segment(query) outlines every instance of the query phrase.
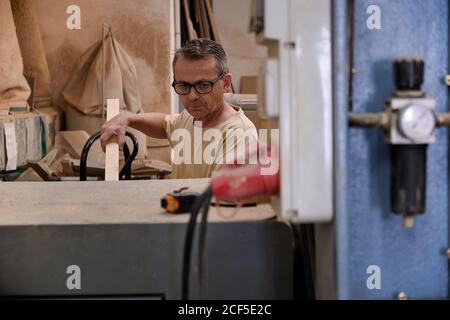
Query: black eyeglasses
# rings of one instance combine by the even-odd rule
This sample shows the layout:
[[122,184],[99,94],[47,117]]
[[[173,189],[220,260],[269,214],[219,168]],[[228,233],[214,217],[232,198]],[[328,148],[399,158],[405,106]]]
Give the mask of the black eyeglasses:
[[210,81],[200,81],[193,84],[188,83],[184,82],[175,82],[175,79],[172,83],[172,86],[177,94],[182,95],[186,95],[190,93],[192,87],[194,87],[197,93],[200,94],[207,94],[211,92],[213,87],[215,83],[222,79],[224,77],[225,73],[224,73],[215,79]]

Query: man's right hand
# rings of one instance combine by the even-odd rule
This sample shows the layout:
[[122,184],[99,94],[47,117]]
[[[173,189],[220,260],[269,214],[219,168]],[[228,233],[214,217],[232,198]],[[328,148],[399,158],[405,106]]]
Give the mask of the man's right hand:
[[113,137],[117,137],[118,143],[121,151],[125,142],[125,135],[127,128],[129,124],[129,111],[122,111],[121,113],[110,120],[104,124],[101,128],[101,135],[100,140],[103,151],[106,152],[106,146],[109,140]]

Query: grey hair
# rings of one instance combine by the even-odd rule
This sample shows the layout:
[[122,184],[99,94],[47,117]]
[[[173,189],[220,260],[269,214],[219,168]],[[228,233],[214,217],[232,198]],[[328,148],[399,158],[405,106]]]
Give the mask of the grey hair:
[[222,46],[218,43],[212,40],[204,38],[195,39],[188,42],[181,48],[176,51],[173,59],[172,66],[174,70],[175,64],[179,57],[183,57],[189,60],[199,60],[204,59],[210,56],[215,57],[218,75],[221,75],[228,72],[228,67],[226,54]]

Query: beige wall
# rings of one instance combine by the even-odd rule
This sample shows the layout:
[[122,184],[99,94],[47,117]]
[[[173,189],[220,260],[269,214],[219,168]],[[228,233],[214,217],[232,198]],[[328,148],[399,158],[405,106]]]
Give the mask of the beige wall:
[[[76,60],[86,49],[101,38],[102,21],[112,25],[116,38],[133,58],[137,69],[141,95],[145,111],[153,111],[170,112],[170,33],[170,1],[166,0],[44,0],[33,0],[35,5],[52,78],[52,89],[54,101],[61,104],[61,91]],[[254,34],[248,32],[250,14],[251,0],[213,0],[214,11],[223,46],[227,52],[235,90],[239,90],[241,75],[256,75],[264,57],[267,57],[267,49],[256,44]],[[69,16],[66,12],[67,7],[73,3],[81,7],[81,30],[67,30],[66,21]]]
[[[164,0],[50,0],[34,0],[38,21],[40,26],[52,80],[52,92],[55,103],[61,102],[61,92],[77,58],[90,46],[101,39],[102,22],[110,24],[116,38],[133,58],[137,69],[141,97],[145,111],[157,111],[166,112],[170,111],[169,85],[171,76],[169,67],[170,51],[169,47],[170,35],[170,18],[169,11],[170,1]],[[67,30],[66,21],[69,16],[66,12],[67,7],[73,4],[80,6],[81,10],[81,30]]]
[[251,9],[251,0],[214,0],[213,5],[214,13],[219,31],[221,43],[226,51],[228,56],[230,70],[233,76],[233,82],[236,92],[239,92],[240,82],[240,77],[246,75],[257,75],[260,66],[264,58],[268,56],[266,47],[257,45],[255,39],[254,33],[249,33],[249,28]]

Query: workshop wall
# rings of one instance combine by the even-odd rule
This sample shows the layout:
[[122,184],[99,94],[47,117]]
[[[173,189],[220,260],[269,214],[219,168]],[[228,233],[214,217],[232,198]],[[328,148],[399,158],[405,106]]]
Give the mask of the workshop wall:
[[267,56],[267,48],[256,43],[255,34],[249,32],[249,28],[251,12],[251,4],[252,0],[214,0],[213,5],[214,13],[219,31],[221,42],[227,53],[230,70],[233,76],[233,82],[236,92],[239,92],[241,76],[246,76],[251,75],[256,76],[263,61]]
[[[103,23],[111,24],[114,35],[133,59],[137,70],[141,97],[145,111],[170,112],[170,49],[169,45],[170,37],[170,17],[168,13],[170,2],[166,0],[134,0],[130,1],[114,0],[98,0],[94,1],[84,0],[35,0],[34,3],[46,53],[52,81],[51,83],[53,99],[58,105],[63,106],[62,91],[77,58],[88,48],[101,39]],[[80,29],[69,29],[65,24],[72,14],[66,12],[70,5],[76,5],[80,7]]]

